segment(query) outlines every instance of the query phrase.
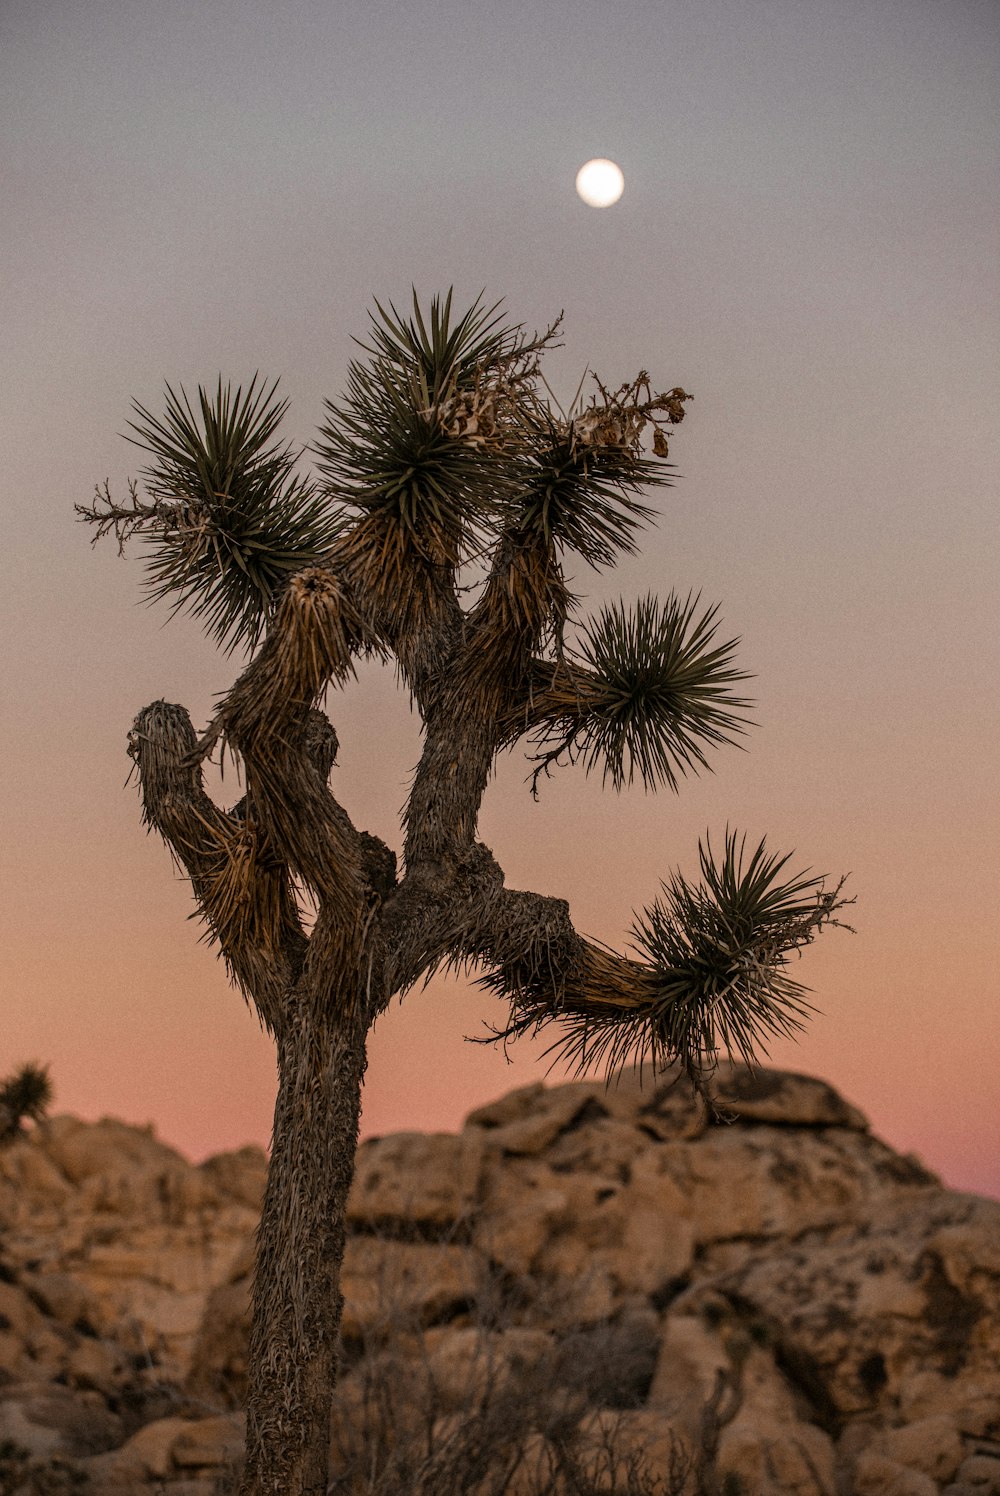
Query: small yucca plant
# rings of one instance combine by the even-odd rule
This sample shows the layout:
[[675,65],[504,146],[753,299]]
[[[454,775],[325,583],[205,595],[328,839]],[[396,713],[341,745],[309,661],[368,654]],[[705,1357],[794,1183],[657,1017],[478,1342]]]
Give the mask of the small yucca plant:
[[25,1120],[36,1122],[40,1121],[51,1104],[53,1091],[47,1068],[29,1062],[0,1082],[0,1142],[10,1141],[24,1131],[23,1124]]

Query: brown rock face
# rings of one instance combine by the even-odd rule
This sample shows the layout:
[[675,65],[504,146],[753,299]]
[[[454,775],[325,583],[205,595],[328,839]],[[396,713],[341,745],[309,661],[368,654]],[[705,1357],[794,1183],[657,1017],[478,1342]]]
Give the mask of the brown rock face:
[[[363,1144],[350,1199],[341,1387],[331,1425],[338,1496],[450,1493],[625,1491],[655,1496],[985,1496],[1000,1492],[1000,1203],[945,1191],[925,1169],[872,1138],[862,1115],[820,1080],[733,1065],[717,1075],[718,1120],[670,1077],[526,1087],[472,1113],[460,1135],[399,1134]],[[239,1455],[252,1243],[266,1166],[262,1152],[247,1148],[194,1167],[142,1129],[58,1117],[0,1153],[0,1442],[8,1440],[25,1481],[91,1480],[80,1490],[210,1496]]]

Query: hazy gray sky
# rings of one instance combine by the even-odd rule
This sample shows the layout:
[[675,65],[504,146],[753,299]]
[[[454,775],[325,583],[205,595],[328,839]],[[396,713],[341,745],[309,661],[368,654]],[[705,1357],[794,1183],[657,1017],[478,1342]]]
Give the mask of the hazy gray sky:
[[[156,409],[164,386],[278,374],[292,402],[288,436],[305,443],[339,388],[374,295],[405,302],[411,287],[504,297],[513,317],[539,327],[565,308],[565,347],[551,357],[554,387],[570,395],[585,364],[615,383],[647,367],[660,389],[682,383],[696,398],[673,449],[684,479],[657,500],[662,522],[618,575],[577,574],[576,590],[599,597],[700,588],[739,635],[760,705],[747,753],[725,752],[678,796],[613,795],[567,768],[531,803],[520,760],[502,764],[482,824],[513,885],[566,894],[581,929],[622,947],[631,918],[674,865],[693,870],[698,835],[737,824],[822,871],[852,871],[857,936],[829,934],[802,965],[824,1015],[783,1062],[824,1075],[864,1107],[893,1144],[917,1149],[952,1182],[1000,1191],[997,882],[997,222],[1000,13],[992,0],[705,0],[701,3],[389,4],[8,0],[0,7],[2,496],[5,538],[3,846],[6,992],[0,1070],[25,1058],[50,1060],[61,1107],[156,1121],[165,1137],[196,1153],[268,1135],[273,1086],[271,1053],[186,916],[191,904],[162,847],[142,836],[123,743],[134,712],[158,695],[183,702],[202,720],[235,671],[189,624],[139,607],[141,562],[90,549],[71,511],[106,475],[119,490],[142,462],[120,439],[133,397]],[[536,1072],[528,1049],[513,1065],[461,1041],[495,1010],[455,983],[415,995],[378,1025],[366,1092],[365,1127],[454,1126],[465,1108]],[[344,745],[336,787],[355,820],[392,839],[417,741],[390,678],[372,674],[331,709]],[[620,162],[627,190],[614,209],[586,209],[572,191],[576,168],[594,154]]]

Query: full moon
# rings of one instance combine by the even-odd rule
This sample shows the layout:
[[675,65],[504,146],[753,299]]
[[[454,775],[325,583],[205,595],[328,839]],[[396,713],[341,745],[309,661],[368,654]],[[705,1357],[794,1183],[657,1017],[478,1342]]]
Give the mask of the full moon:
[[585,163],[577,173],[575,184],[577,193],[584,202],[593,207],[605,207],[614,204],[621,198],[624,188],[624,176],[618,165],[608,159],[596,158]]

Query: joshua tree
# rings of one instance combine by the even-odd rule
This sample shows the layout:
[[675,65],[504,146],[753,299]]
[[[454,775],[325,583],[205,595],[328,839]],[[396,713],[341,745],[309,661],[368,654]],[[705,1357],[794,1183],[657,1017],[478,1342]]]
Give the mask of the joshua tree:
[[47,1068],[29,1062],[0,1082],[0,1144],[9,1142],[21,1135],[24,1130],[22,1124],[25,1119],[40,1121],[51,1103],[53,1091]]
[[[268,1181],[258,1236],[250,1348],[245,1493],[326,1493],[329,1412],[341,1306],[339,1282],[369,1027],[391,1000],[442,967],[474,967],[480,983],[508,1004],[504,1037],[553,1025],[558,1049],[578,1062],[677,1064],[700,1088],[721,1049],[751,1060],[762,1040],[799,1029],[809,1007],[786,962],[832,918],[841,901],[818,877],[782,878],[786,861],[727,832],[721,858],[701,845],[698,882],[675,872],[633,928],[634,957],[586,940],[572,926],[565,900],[505,888],[503,871],[476,835],[479,806],[498,753],[526,737],[534,747],[532,788],[562,760],[600,769],[613,786],[667,784],[706,765],[705,751],[740,734],[747,719],[732,642],[717,643],[717,611],[693,598],[611,605],[582,622],[564,568],[574,555],[598,570],[636,547],[637,530],[654,515],[638,498],[646,486],[669,484],[668,433],[684,416],[685,391],[655,394],[648,376],[576,401],[567,415],[546,395],[539,362],[559,326],[531,338],[479,302],[456,320],[449,297],[407,317],[381,307],[315,446],[316,475],[298,475],[298,455],[275,438],[285,407],[272,385],[168,395],[162,418],[136,403],[130,437],[151,459],[123,503],[104,485],[80,514],[102,534],[147,542],[150,592],[200,616],[218,642],[249,657],[201,738],[183,707],[157,700],[138,714],[129,737],[147,825],[156,829],[189,876],[197,906],[235,982],[275,1039],[279,1076]],[[355,826],[328,786],[339,740],[320,705],[364,657],[391,658],[422,719],[423,747],[402,821],[402,870],[386,844]],[[226,811],[204,791],[201,765],[218,748],[241,762],[245,796]],[[311,930],[302,915],[304,894],[316,909]]]

